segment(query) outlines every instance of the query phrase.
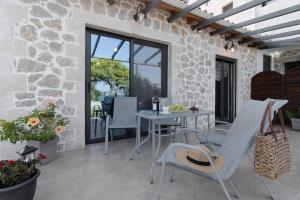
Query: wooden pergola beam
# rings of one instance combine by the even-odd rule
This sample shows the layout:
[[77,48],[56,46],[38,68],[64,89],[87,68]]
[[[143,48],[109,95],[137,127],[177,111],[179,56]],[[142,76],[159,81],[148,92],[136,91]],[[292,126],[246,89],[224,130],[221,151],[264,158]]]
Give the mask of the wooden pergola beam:
[[187,15],[189,13],[194,10],[198,8],[202,5],[208,2],[210,0],[198,0],[193,3],[187,6],[186,8],[175,14],[173,14],[168,18],[168,22],[171,23],[177,19]]

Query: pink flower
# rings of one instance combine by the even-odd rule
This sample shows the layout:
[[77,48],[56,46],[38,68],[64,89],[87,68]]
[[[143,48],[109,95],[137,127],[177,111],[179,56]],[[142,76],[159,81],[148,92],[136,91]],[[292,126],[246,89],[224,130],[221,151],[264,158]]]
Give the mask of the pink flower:
[[49,158],[47,156],[43,154],[39,154],[38,157],[41,161],[42,160]]

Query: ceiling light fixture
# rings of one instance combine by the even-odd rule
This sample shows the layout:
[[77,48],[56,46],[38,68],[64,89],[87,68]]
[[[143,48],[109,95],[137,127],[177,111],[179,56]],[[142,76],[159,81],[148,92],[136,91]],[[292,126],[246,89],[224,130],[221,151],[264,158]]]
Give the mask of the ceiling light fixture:
[[147,19],[147,16],[145,12],[144,6],[143,4],[139,4],[136,10],[136,13],[133,17],[135,21],[141,21],[145,19],[146,17]]

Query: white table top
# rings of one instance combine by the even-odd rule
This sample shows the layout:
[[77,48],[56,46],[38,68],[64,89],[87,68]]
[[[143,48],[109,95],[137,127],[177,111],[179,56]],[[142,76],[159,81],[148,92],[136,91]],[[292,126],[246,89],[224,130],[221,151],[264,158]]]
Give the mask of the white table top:
[[155,120],[171,118],[182,117],[202,116],[207,115],[212,115],[216,112],[208,110],[206,111],[190,112],[192,111],[184,112],[171,112],[166,114],[162,113],[161,112],[158,116],[157,113],[152,111],[153,110],[140,110],[142,111],[138,111],[136,114],[138,117],[151,120]]

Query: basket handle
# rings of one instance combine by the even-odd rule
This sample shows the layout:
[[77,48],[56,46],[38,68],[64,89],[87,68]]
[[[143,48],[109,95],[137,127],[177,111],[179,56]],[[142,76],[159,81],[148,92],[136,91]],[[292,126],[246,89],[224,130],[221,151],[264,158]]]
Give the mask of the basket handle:
[[269,102],[264,112],[263,117],[260,124],[260,133],[263,133],[264,132],[265,124],[265,122],[268,114],[268,118],[270,123],[269,125],[273,133],[274,131],[274,130],[273,126],[271,122],[272,121],[271,118],[272,106],[273,106],[275,102],[274,101],[270,101],[272,102]]
[[283,117],[282,110],[280,109],[279,108],[278,112],[280,123],[282,130],[284,134],[284,139],[287,140],[287,134],[285,129],[285,125]]

